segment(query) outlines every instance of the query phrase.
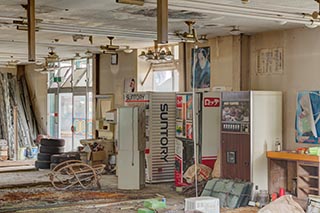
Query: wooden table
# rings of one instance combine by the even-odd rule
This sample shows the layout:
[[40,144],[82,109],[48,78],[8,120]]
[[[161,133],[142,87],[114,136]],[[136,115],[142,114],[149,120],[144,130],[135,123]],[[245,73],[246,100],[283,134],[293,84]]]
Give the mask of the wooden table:
[[268,187],[269,193],[279,192],[279,188],[285,188],[285,190],[294,194],[294,183],[293,179],[296,178],[297,180],[297,197],[300,199],[306,199],[308,196],[308,194],[319,195],[320,191],[319,179],[320,175],[319,170],[320,160],[320,156],[314,156],[303,154],[299,154],[292,152],[285,151],[279,152],[268,151],[266,154],[268,159]]

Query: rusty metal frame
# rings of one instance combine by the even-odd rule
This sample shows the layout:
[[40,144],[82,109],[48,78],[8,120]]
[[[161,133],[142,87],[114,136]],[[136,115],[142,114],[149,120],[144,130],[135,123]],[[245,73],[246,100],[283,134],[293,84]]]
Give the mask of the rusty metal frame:
[[102,164],[91,166],[80,161],[78,160],[70,160],[61,163],[56,166],[49,175],[49,178],[54,188],[58,190],[65,190],[71,187],[80,185],[84,189],[92,188],[96,185],[100,190],[101,186],[99,181],[106,165]]

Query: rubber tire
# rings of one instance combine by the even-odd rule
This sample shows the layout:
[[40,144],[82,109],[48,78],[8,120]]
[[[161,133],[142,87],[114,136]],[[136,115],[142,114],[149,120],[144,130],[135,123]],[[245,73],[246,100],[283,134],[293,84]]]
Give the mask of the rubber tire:
[[43,145],[47,146],[60,147],[65,146],[65,140],[63,139],[51,139],[43,138],[42,140],[41,138],[40,144]]
[[70,160],[80,160],[80,154],[78,153],[64,153],[62,154],[56,155],[56,154],[51,156],[51,162],[54,163],[58,163],[58,164],[65,161]]
[[45,153],[56,154],[60,154],[64,152],[64,147],[47,146],[46,146],[42,145],[40,148],[40,153]]
[[52,170],[59,164],[55,163],[51,163],[50,166],[50,170]]
[[46,153],[38,153],[37,158],[37,160],[42,161],[51,161],[51,158],[52,154]]
[[35,167],[38,169],[50,169],[50,163],[52,162],[48,161],[37,161],[39,160],[35,161]]

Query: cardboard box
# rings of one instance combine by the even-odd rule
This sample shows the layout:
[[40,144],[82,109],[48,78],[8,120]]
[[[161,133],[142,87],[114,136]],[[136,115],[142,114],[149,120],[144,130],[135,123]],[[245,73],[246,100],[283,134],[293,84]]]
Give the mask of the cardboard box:
[[106,152],[104,151],[99,151],[97,152],[91,152],[91,159],[89,160],[94,161],[102,161],[106,160]]

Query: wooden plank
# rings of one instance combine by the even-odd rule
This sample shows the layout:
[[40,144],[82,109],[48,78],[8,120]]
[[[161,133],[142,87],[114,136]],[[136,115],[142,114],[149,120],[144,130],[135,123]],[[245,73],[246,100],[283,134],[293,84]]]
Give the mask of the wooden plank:
[[3,172],[8,172],[19,171],[23,171],[36,170],[35,166],[17,166],[15,167],[0,167],[0,173]]
[[35,160],[22,160],[24,161],[20,160],[22,161],[0,161],[0,167],[10,167],[25,166],[33,166],[35,162]]
[[320,158],[319,156],[315,156],[303,154],[299,154],[290,152],[284,152],[286,151],[280,152],[268,151],[266,155],[267,155],[267,158],[276,159],[288,160],[295,161],[301,161],[316,162],[320,162]]

